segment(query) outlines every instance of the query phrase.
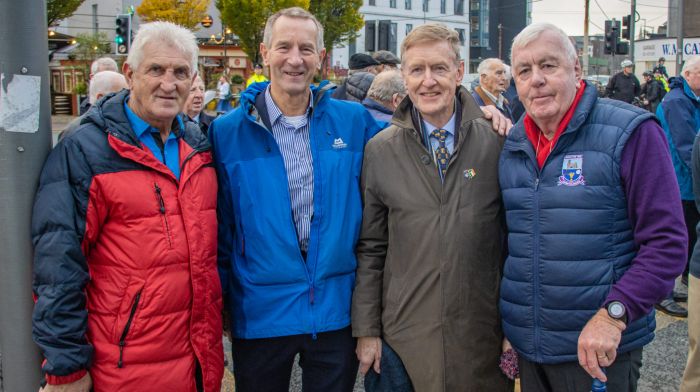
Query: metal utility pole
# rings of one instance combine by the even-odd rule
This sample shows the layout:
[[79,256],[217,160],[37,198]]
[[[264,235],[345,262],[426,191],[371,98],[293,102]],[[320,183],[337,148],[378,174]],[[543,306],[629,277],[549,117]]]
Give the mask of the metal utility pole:
[[48,44],[46,24],[46,6],[44,0],[27,0],[23,1],[0,1],[0,227],[0,349],[2,357],[2,383],[0,390],[8,391],[38,391],[41,359],[38,350],[31,337],[31,314],[33,306],[31,282],[32,258],[33,254],[30,236],[30,222],[34,198],[40,172],[51,145],[51,128],[48,65]]
[[630,34],[629,38],[630,52],[630,59],[634,64],[635,52],[634,48],[635,36],[635,31],[636,9],[636,0],[631,0],[631,11],[629,24]]
[[589,54],[588,50],[589,46],[589,8],[590,0],[584,0],[585,5],[584,18],[583,52],[582,59],[583,59],[582,72],[584,77],[588,75],[589,63]]
[[681,75],[682,66],[683,62],[683,49],[684,25],[684,0],[677,0],[677,7],[678,29],[677,33],[676,54],[676,76]]
[[503,55],[503,26],[500,22],[498,25],[498,55],[499,59],[504,60]]

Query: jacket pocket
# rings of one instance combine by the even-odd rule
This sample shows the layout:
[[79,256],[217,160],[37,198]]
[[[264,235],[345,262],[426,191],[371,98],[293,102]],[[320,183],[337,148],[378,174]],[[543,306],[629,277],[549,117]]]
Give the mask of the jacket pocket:
[[137,311],[143,302],[143,290],[146,282],[139,278],[132,278],[127,286],[126,291],[122,299],[115,323],[113,338],[119,347],[119,358],[117,364],[118,369],[123,367],[123,356],[125,348],[127,344],[130,332],[133,338],[134,327]]
[[154,183],[154,189],[156,197],[158,204],[158,210],[162,220],[163,230],[167,240],[169,249],[172,249],[173,247],[171,232],[167,217],[165,204],[161,189],[155,181]]

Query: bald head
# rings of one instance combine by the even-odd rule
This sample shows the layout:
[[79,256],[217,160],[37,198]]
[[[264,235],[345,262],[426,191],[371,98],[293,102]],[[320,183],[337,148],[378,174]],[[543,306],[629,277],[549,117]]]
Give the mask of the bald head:
[[103,96],[127,88],[129,88],[123,75],[113,71],[101,71],[94,75],[90,82],[89,91],[90,96],[89,101],[92,106]]

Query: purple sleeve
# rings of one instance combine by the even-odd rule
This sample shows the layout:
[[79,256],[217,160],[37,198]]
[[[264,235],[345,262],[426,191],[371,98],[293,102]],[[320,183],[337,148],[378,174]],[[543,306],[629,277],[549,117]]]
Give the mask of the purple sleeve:
[[629,321],[633,321],[645,315],[672,290],[675,278],[684,270],[687,257],[687,236],[680,197],[680,193],[666,140],[662,128],[653,120],[644,121],[633,133],[624,148],[621,160],[621,176],[628,204],[628,212],[632,226],[637,253],[630,267],[612,288],[605,302],[617,300],[623,303],[627,308]]

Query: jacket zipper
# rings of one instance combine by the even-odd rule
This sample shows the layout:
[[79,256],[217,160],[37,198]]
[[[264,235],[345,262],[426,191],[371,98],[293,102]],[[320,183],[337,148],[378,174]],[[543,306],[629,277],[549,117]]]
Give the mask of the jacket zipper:
[[166,231],[166,235],[168,242],[170,248],[172,249],[171,235],[167,218],[164,200],[162,196],[162,192],[160,187],[154,181],[154,187],[157,197],[159,204],[159,211],[163,219]]
[[136,311],[141,295],[142,291],[140,289],[134,298],[134,300],[130,312],[129,317],[127,321],[120,337],[119,344],[119,359],[117,364],[118,368],[123,368],[123,350],[126,345],[126,337],[128,333]]

